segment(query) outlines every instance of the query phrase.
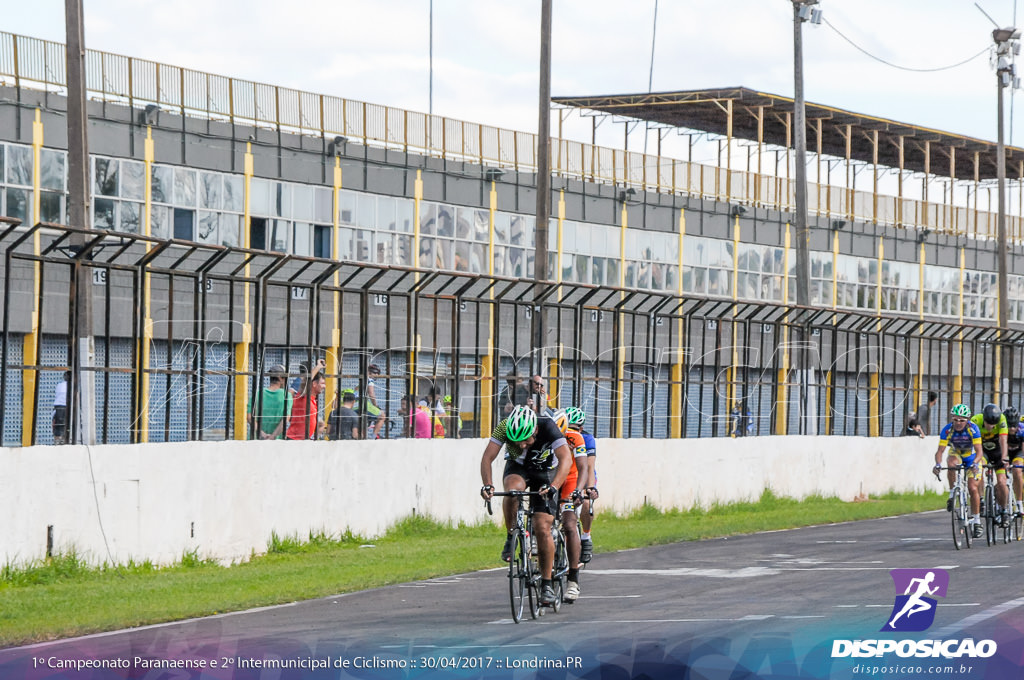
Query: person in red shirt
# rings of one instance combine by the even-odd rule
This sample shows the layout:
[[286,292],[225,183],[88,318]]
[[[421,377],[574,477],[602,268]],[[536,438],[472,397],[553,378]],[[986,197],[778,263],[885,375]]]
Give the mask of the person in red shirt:
[[325,379],[321,372],[325,362],[321,359],[310,376],[304,377],[298,391],[294,394],[292,402],[292,410],[285,438],[291,440],[300,440],[315,439],[324,432],[324,423],[318,420],[318,398],[325,386]]

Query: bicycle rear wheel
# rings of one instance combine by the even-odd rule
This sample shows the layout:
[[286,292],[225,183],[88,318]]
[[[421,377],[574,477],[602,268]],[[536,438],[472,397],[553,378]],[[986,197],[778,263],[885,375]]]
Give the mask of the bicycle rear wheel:
[[512,556],[509,565],[509,591],[512,616],[515,623],[519,623],[522,618],[526,594],[528,556],[525,548],[522,533],[515,532]]
[[965,519],[965,513],[962,504],[963,498],[963,494],[958,491],[953,496],[954,505],[951,513],[952,531],[954,545],[957,550],[970,548],[970,529],[967,525]]

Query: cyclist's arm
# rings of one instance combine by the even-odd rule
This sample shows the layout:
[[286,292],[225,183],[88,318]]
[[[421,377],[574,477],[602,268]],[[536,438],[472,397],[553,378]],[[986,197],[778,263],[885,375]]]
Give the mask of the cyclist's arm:
[[587,460],[588,456],[575,456],[573,463],[577,469],[577,483],[575,491],[583,493],[587,486],[588,474],[588,467]]
[[573,464],[572,455],[567,444],[563,439],[563,444],[554,451],[558,461],[558,465],[555,476],[550,485],[556,489],[560,488],[563,485],[569,474],[570,466]]
[[502,445],[494,440],[489,440],[482,457],[480,467],[481,477],[483,486],[493,486],[492,471],[492,466],[499,453]]
[[1001,459],[1005,465],[1008,461],[1008,450],[1007,448],[1008,434],[1002,431],[998,436],[1001,454]]

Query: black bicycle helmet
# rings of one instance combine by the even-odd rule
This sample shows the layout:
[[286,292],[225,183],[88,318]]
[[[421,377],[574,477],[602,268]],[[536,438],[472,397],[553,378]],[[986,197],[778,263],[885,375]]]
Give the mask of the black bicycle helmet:
[[998,423],[1002,415],[1001,411],[997,405],[993,403],[989,403],[984,406],[983,411],[983,421],[989,425],[994,425]]
[[1020,422],[1020,413],[1016,407],[1010,406],[1004,410],[1003,414],[1007,422],[1008,429],[1015,430]]

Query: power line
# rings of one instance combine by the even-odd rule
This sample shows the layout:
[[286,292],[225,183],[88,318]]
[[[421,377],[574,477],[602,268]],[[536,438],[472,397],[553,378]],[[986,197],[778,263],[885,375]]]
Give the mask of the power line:
[[990,49],[987,47],[978,53],[964,60],[957,63],[945,66],[932,68],[917,68],[902,66],[888,61],[869,52],[858,45],[840,31],[826,19],[821,20],[838,35],[856,49],[870,58],[896,69],[913,72],[936,72],[953,69],[963,65],[987,53]]

